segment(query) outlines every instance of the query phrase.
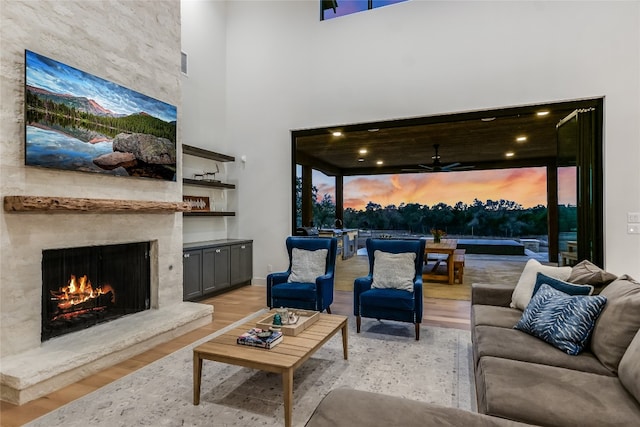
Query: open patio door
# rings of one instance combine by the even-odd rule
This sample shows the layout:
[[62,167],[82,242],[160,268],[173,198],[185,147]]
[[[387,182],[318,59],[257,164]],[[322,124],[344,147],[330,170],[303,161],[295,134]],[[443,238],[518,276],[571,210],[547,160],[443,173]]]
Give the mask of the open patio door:
[[576,110],[559,122],[556,128],[558,155],[556,167],[558,191],[557,210],[557,245],[558,263],[563,264],[570,264],[586,259],[601,267],[604,263],[603,244],[603,197],[602,112],[601,103],[596,107]]

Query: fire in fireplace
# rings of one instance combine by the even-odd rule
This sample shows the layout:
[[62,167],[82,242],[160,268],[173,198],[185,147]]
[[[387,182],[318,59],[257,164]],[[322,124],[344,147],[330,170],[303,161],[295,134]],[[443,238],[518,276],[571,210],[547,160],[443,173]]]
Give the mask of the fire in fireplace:
[[43,280],[42,323],[41,341],[82,329],[129,314],[149,309],[150,305],[150,283],[149,242],[47,250],[43,250],[42,273]]
[[115,296],[110,285],[99,286],[94,289],[89,279],[84,275],[78,279],[72,274],[68,285],[56,290],[50,290],[51,300],[57,304],[55,311],[51,320],[55,321],[59,319],[67,319],[84,314],[94,312],[103,312],[115,303]]

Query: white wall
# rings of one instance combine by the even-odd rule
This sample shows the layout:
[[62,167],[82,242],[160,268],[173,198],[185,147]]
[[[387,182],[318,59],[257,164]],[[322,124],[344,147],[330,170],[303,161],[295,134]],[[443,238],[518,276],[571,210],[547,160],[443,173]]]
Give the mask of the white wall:
[[410,1],[320,23],[317,0],[303,1],[233,1],[227,3],[226,144],[232,155],[248,155],[245,167],[230,171],[240,184],[237,192],[239,221],[228,231],[254,240],[254,277],[265,278],[269,263],[277,270],[287,266],[283,239],[291,232],[290,130],[334,125],[605,96],[605,267],[612,272],[640,277],[640,236],[626,234],[626,212],[640,212],[640,6],[638,2],[492,2]]
[[[182,76],[183,120],[183,143],[228,155],[226,132],[226,30],[226,1],[183,0],[181,4],[182,25],[182,51],[188,55],[188,73]],[[185,243],[196,242],[227,238],[229,225],[238,220],[234,218],[208,217],[185,217],[183,225]],[[209,197],[214,210],[235,210],[237,206],[234,190],[214,190],[200,187],[184,186],[184,194]],[[183,173],[184,178],[192,178],[194,173],[214,170],[212,161],[199,159],[192,156],[184,156]],[[226,170],[237,168],[241,161],[233,163],[217,163],[221,173],[215,177],[229,183],[238,184],[227,175]]]
[[[28,49],[178,107],[178,144],[181,138],[180,41],[180,3],[174,0],[149,2],[113,1],[58,1],[2,0],[0,4],[0,72],[0,194],[161,201],[182,201],[181,183],[139,178],[125,178],[24,166],[24,50]],[[0,355],[4,357],[40,346],[41,296],[41,261],[43,249],[50,249],[142,241],[157,241],[157,258],[152,263],[152,296],[154,309],[182,302],[182,218],[180,214],[89,214],[7,213],[0,209]]]

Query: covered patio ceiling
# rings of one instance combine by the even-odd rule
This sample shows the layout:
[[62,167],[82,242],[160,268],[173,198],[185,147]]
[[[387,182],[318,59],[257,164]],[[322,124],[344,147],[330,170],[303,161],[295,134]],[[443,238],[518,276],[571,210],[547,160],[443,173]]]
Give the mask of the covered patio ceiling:
[[[430,173],[428,169],[418,165],[433,165],[434,144],[439,144],[440,165],[446,166],[456,162],[466,170],[479,170],[505,168],[546,166],[555,164],[557,154],[556,139],[556,125],[574,110],[594,106],[594,100],[574,101],[425,117],[293,131],[295,163],[318,170],[329,176],[341,176],[391,174],[418,172]],[[341,132],[341,136],[334,136],[332,132]],[[516,140],[520,136],[527,138],[523,141]],[[547,114],[539,115],[544,110]]]

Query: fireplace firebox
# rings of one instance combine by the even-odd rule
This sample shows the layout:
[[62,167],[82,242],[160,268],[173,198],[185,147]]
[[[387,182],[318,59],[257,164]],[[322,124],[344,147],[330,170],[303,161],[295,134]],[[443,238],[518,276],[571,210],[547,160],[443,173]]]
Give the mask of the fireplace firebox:
[[145,310],[150,309],[150,275],[149,242],[43,250],[42,265],[42,321],[41,340],[45,341],[51,338],[87,328],[102,322],[113,320],[119,317]]

